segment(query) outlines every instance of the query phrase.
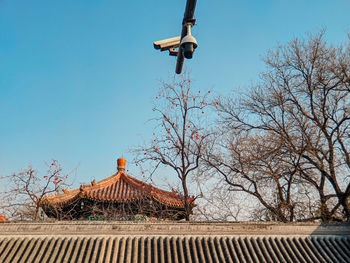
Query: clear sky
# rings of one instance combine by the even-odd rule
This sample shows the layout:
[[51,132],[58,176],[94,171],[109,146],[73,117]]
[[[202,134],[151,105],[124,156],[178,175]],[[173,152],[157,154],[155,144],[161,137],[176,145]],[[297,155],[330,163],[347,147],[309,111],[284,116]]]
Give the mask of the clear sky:
[[[152,136],[152,125],[146,121],[152,117],[152,100],[159,86],[158,80],[167,80],[174,75],[176,59],[153,49],[152,41],[180,35],[185,0],[122,1],[118,0],[0,0],[0,175],[7,175],[25,168],[30,164],[35,168],[45,171],[44,162],[55,158],[68,170],[77,168],[78,182],[88,182],[94,178],[100,180],[112,174],[116,169],[116,158],[123,156],[129,160],[133,157],[127,150]],[[198,0],[196,11],[197,24],[192,33],[197,38],[199,46],[192,60],[185,61],[185,68],[191,72],[196,87],[205,90],[211,89],[215,94],[227,94],[233,89],[243,89],[258,78],[259,72],[265,69],[261,59],[267,50],[297,37],[303,36],[306,31],[316,32],[323,28],[327,29],[326,38],[330,43],[336,44],[345,40],[350,29],[350,0],[232,0],[210,1]],[[129,166],[131,175],[134,168]]]

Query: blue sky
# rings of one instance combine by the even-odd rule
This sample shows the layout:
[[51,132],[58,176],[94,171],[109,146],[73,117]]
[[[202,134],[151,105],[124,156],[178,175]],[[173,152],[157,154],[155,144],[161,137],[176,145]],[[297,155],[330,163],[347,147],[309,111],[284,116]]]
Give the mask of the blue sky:
[[[77,182],[88,182],[93,179],[100,180],[112,174],[116,168],[116,159],[121,156],[132,160],[129,148],[152,137],[152,124],[146,121],[152,117],[152,99],[157,92],[160,80],[167,80],[174,75],[176,59],[153,49],[152,42],[158,40],[179,35],[186,0],[115,1],[103,0],[74,0],[48,1],[0,0],[0,176],[17,172],[31,164],[35,168],[45,172],[44,162],[53,158],[58,160],[66,170],[77,168]],[[199,45],[192,60],[185,62],[185,68],[191,72],[196,88],[206,90],[210,89],[216,94],[227,94],[234,89],[244,89],[257,79],[259,74],[264,68],[261,58],[267,51],[296,37],[303,37],[305,32],[316,32],[326,27],[326,38],[330,43],[337,44],[346,40],[350,27],[349,18],[350,0],[265,0],[240,1],[236,0],[208,1],[198,0],[196,12],[197,24],[193,29],[193,35],[197,38]],[[138,173],[129,166],[131,173]]]

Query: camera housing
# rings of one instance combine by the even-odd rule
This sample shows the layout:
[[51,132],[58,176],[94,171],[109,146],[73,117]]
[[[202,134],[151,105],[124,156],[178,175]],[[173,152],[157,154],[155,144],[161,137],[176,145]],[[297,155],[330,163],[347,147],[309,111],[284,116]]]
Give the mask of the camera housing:
[[179,36],[171,38],[170,38],[158,41],[153,42],[154,48],[156,49],[160,49],[160,51],[170,50],[171,48],[175,48],[179,47],[180,43],[180,41],[181,37]]
[[193,56],[194,51],[197,47],[198,45],[196,40],[191,34],[191,24],[187,24],[187,34],[186,36],[182,38],[180,45],[180,49],[181,47],[185,58],[187,59],[191,59]]

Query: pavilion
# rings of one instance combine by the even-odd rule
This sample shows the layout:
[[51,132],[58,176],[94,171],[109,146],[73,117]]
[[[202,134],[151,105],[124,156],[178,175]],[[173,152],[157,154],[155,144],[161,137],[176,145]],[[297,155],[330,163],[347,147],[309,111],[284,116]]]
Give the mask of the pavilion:
[[[67,189],[61,194],[45,197],[40,204],[47,216],[61,220],[131,220],[135,219],[140,220],[147,218],[175,220],[180,220],[185,218],[185,203],[183,197],[175,192],[169,192],[156,188],[125,173],[125,168],[126,160],[122,158],[117,160],[119,172],[99,182],[93,181],[87,185],[81,185],[80,188],[72,190]],[[190,198],[189,203],[190,203],[191,211],[194,206],[194,198]]]

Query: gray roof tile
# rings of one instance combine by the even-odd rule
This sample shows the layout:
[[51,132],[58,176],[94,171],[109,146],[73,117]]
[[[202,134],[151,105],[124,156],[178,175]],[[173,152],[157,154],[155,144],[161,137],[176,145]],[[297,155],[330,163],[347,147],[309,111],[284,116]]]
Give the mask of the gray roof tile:
[[168,262],[261,262],[340,262],[350,263],[350,239],[346,236],[257,236],[123,236],[110,236],[106,235],[100,236],[71,236],[67,235],[57,236],[43,235],[45,236],[24,236],[0,237],[0,262],[108,262],[143,262],[147,263]]
[[166,262],[176,263],[181,262],[192,263],[213,262],[244,262],[248,263],[261,262],[322,262],[326,263],[337,262],[350,263],[350,224],[302,224],[240,223],[184,223],[160,222],[156,223],[80,222],[58,222],[54,223],[0,223],[0,263],[15,262],[29,263],[34,262],[129,262],[157,263]]

